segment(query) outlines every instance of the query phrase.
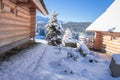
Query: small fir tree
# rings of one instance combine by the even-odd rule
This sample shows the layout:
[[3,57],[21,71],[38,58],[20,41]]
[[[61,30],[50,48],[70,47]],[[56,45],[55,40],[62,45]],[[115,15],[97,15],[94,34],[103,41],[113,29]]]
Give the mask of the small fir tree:
[[63,36],[63,40],[62,38],[63,44],[66,43],[73,42],[72,33],[72,31],[68,28],[67,28]]
[[71,40],[72,36],[72,31],[68,28],[67,28],[63,37],[64,38],[70,38]]
[[62,43],[62,37],[63,29],[60,23],[58,23],[57,16],[58,14],[55,12],[53,12],[47,25],[46,25],[48,32],[46,36],[46,40],[47,40],[49,45],[53,45],[54,46],[58,45]]

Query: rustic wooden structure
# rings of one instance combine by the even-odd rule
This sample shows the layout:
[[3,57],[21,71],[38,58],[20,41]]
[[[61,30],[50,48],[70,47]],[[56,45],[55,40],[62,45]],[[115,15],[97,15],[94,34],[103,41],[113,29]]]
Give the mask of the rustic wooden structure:
[[119,6],[120,8],[120,0],[115,0],[111,6],[107,9],[105,13],[104,13],[94,22],[87,28],[87,31],[95,32],[95,36],[94,39],[95,37],[94,45],[94,49],[99,50],[101,50],[106,52],[113,53],[109,55],[112,55],[114,53],[120,53],[120,21],[119,23],[120,19],[119,17],[118,19],[118,17],[120,13]]
[[36,17],[36,9],[38,9],[43,15],[47,15],[48,13],[44,4],[43,0],[0,0],[0,53],[2,53],[15,47],[35,37],[35,33]]

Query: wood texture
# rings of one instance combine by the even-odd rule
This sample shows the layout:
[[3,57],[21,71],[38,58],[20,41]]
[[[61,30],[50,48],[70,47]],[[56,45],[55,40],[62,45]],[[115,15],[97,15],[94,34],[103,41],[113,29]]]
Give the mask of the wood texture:
[[[6,32],[11,31],[24,30],[30,30],[30,27],[28,26],[15,25],[15,24],[12,25],[8,24],[10,25],[6,24],[0,24],[0,32]],[[11,26],[11,27],[10,28],[10,26]]]
[[2,0],[0,0],[0,14],[2,11]]
[[36,18],[35,13],[36,15],[36,9],[35,8],[31,8],[30,11],[31,19],[30,24],[31,34],[30,38],[31,36],[31,38],[35,36],[35,31],[36,33],[35,28],[36,24],[35,26],[36,22]]
[[48,12],[44,4],[43,0],[31,0],[31,2],[32,2],[34,6],[36,6],[39,11],[44,15],[47,15],[48,13]]
[[[119,42],[120,38],[119,33],[110,33],[112,34],[108,33],[103,33],[103,34],[102,40],[101,49],[106,51],[107,52],[111,52],[114,53],[112,52],[120,53],[120,40]],[[113,35],[117,37],[117,39],[113,39]]]
[[[36,9],[38,5],[38,3],[39,3],[41,7],[39,8],[43,7],[42,10],[44,14],[47,14],[48,13],[46,9],[44,9],[45,7],[45,5],[43,5],[43,1],[41,0],[37,0],[39,2],[34,4],[33,4],[34,2],[33,1],[37,2],[36,1],[36,0],[0,0],[0,53],[4,52],[21,44],[22,43],[27,41],[31,39],[29,38],[33,38],[35,37],[35,33],[36,19]],[[2,14],[1,12],[2,10]]]
[[1,41],[0,42],[0,47],[10,44],[23,39],[28,38],[29,38],[29,34],[26,34],[17,36],[13,37],[10,37],[8,40],[7,38]]
[[[3,6],[2,13],[0,15],[0,50],[2,50],[2,52],[6,51],[16,46],[17,43],[17,45],[20,44],[24,40],[29,38],[30,40],[31,30],[31,21],[30,17],[31,19],[30,11],[29,7],[25,6],[27,10],[26,11],[23,7],[22,9],[22,6],[18,6],[14,3],[9,0],[3,0],[4,8]],[[34,16],[36,15],[35,13]],[[11,45],[14,44],[16,45]],[[3,50],[4,49],[6,50]]]
[[1,54],[9,50],[22,44],[30,40],[30,38],[26,38],[21,40],[20,40],[10,44],[5,46],[0,47],[0,54]]
[[95,40],[94,45],[94,49],[99,50],[102,43],[102,33],[100,32],[96,32],[95,35]]

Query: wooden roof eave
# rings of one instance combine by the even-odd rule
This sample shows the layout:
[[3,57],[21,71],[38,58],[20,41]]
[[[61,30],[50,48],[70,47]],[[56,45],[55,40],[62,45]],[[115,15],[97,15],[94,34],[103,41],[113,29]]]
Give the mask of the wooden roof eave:
[[32,2],[35,6],[43,15],[47,15],[48,13],[48,12],[43,1],[44,0],[31,0]]
[[86,30],[86,32],[98,32],[105,33],[109,33],[120,34],[120,32],[113,32],[103,31],[91,30]]

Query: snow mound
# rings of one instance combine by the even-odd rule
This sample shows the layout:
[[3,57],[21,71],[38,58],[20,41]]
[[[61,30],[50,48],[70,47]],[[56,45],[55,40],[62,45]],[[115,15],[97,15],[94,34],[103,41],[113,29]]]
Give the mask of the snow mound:
[[116,64],[120,65],[120,54],[115,54],[112,56],[116,63]]
[[[110,73],[108,69],[109,64],[107,64],[111,61],[109,59],[106,64],[105,60],[106,62],[106,59],[102,59],[102,61],[97,63],[90,63],[89,61],[85,61],[87,60],[87,57],[82,57],[84,56],[78,55],[81,54],[77,51],[78,50],[73,48],[61,46],[57,47],[53,46],[49,46],[44,44],[40,44],[35,47],[29,49],[21,52],[18,54],[12,57],[7,61],[2,61],[0,67],[0,80],[120,80],[120,78],[115,78],[111,77]],[[72,56],[68,57],[70,58],[67,57],[69,52],[71,52]],[[78,56],[77,60],[74,60],[74,56],[75,57]]]

